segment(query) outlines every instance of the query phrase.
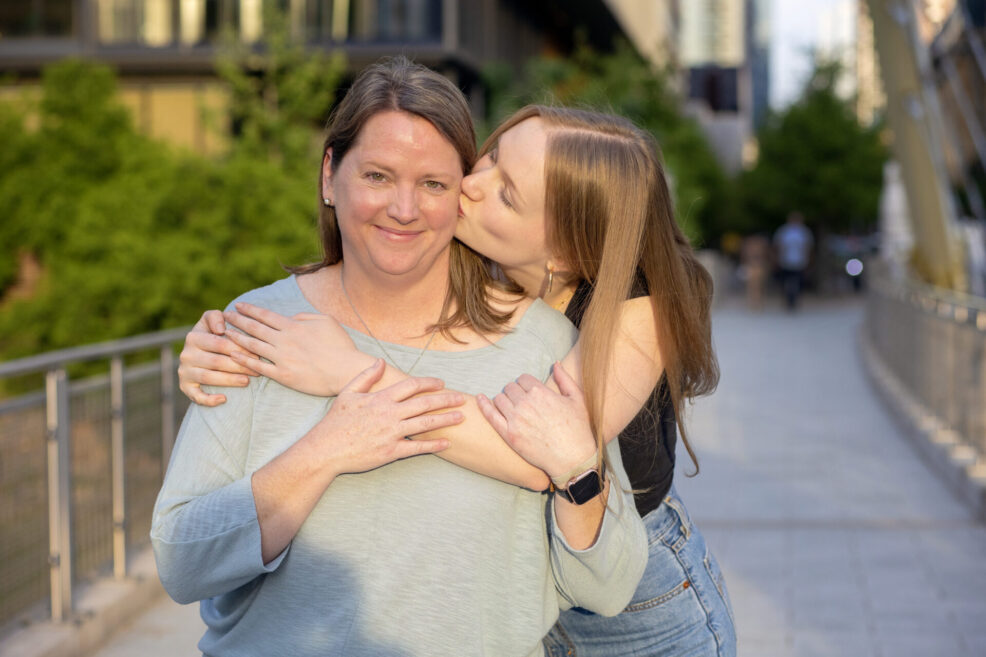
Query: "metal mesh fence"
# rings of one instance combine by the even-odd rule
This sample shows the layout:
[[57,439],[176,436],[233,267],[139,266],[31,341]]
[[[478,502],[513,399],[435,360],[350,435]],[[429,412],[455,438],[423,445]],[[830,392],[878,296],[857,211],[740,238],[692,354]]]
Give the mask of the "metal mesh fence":
[[42,394],[18,399],[18,404],[0,404],[0,593],[0,626],[48,596],[48,492],[46,482],[46,457],[44,399]]
[[109,562],[112,556],[112,491],[110,474],[110,397],[107,377],[99,377],[71,387],[70,402],[71,434],[71,501],[73,509],[73,568],[76,578],[89,578],[103,565]]
[[[0,402],[0,628],[22,617],[43,614],[51,595],[51,577],[49,527],[49,447],[45,391],[40,391]],[[81,581],[112,572],[114,531],[112,469],[112,410],[110,376],[103,374],[69,384],[70,495],[72,536],[71,559],[73,580]],[[169,423],[163,422],[162,413],[168,408],[174,415],[169,427],[174,431],[189,403],[177,389],[177,377],[173,375],[170,405],[162,387],[161,360],[125,368],[123,382],[125,503],[127,512],[126,533],[127,550],[147,545],[153,505],[163,477],[163,430]],[[138,337],[153,346],[169,344],[175,337],[155,339],[155,335]],[[169,356],[170,366],[178,366]]]
[[959,434],[982,458],[986,458],[986,306],[983,302],[911,282],[894,283],[882,277],[871,286],[867,314],[867,327],[873,346],[904,387],[942,423]]

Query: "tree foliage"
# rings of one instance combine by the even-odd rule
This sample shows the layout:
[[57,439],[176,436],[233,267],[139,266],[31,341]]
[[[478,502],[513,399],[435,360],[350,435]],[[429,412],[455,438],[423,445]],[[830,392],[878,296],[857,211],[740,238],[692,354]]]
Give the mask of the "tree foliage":
[[487,79],[492,91],[490,99],[490,121],[485,127],[487,133],[498,122],[527,103],[546,103],[589,108],[623,115],[653,134],[661,147],[672,185],[679,222],[694,242],[703,243],[716,222],[725,199],[726,179],[697,124],[681,112],[680,100],[672,90],[667,75],[651,68],[627,44],[622,44],[611,54],[601,54],[584,47],[567,59],[543,57],[530,60],[524,76],[514,79],[506,68],[492,68],[487,71]]
[[[0,103],[0,272],[0,360],[80,344],[190,323],[206,308],[222,306],[244,289],[268,283],[284,274],[279,264],[300,264],[316,257],[318,248],[313,227],[317,204],[316,184],[318,167],[317,131],[312,123],[325,117],[342,71],[341,61],[307,60],[284,44],[268,43],[265,54],[254,55],[250,69],[229,58],[222,68],[232,90],[231,112],[241,134],[225,156],[212,159],[173,149],[139,134],[117,96],[114,74],[103,65],[68,60],[45,70],[40,101],[27,113]],[[18,270],[25,259],[39,263],[41,275],[28,292],[18,291]],[[37,129],[27,129],[27,116],[36,117]]]
[[876,221],[886,150],[880,139],[880,126],[862,127],[854,115],[850,103],[839,98],[834,91],[838,67],[826,64],[818,67],[807,84],[800,100],[781,113],[771,116],[759,136],[760,155],[756,166],[740,177],[738,189],[742,200],[742,211],[737,217],[736,229],[745,232],[778,227],[791,210],[800,210],[810,224],[826,233],[861,233],[872,229]]

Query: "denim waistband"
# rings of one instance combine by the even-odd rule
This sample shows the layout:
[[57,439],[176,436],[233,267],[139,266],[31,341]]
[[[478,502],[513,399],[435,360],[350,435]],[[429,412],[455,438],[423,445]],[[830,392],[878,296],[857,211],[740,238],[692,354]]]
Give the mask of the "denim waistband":
[[643,518],[649,541],[661,540],[672,546],[683,540],[687,541],[692,531],[692,526],[690,517],[681,500],[672,487],[659,506],[649,513]]

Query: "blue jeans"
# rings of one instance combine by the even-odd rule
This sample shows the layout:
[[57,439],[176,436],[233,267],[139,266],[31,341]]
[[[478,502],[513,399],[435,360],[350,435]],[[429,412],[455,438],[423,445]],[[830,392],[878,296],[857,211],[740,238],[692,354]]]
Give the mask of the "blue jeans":
[[544,641],[548,657],[613,657],[617,656],[706,657],[735,657],[736,641],[733,614],[723,576],[703,537],[692,523],[673,487],[663,503],[644,518],[649,540],[649,559],[642,579],[628,607],[616,617],[605,617],[577,608],[562,612],[558,621]]

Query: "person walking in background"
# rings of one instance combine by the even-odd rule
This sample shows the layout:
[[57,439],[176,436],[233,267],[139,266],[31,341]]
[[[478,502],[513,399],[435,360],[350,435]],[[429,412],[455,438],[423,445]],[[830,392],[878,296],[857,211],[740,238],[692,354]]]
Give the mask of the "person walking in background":
[[794,211],[789,214],[785,223],[775,233],[773,239],[784,297],[787,308],[792,311],[797,308],[804,280],[804,274],[810,262],[814,239],[812,233],[804,224],[804,217],[800,212]]
[[761,233],[756,233],[743,238],[741,254],[741,263],[746,292],[747,305],[750,310],[762,310],[765,285],[769,274],[771,256],[769,239]]

